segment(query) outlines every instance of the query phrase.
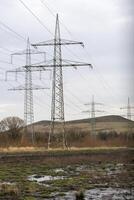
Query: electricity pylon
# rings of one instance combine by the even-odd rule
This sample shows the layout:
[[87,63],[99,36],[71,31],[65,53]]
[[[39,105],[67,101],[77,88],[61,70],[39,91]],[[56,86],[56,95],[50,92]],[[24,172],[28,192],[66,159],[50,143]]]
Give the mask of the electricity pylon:
[[96,112],[100,112],[101,113],[105,111],[100,110],[96,110],[95,106],[98,105],[104,105],[102,103],[98,103],[94,101],[94,94],[92,97],[92,101],[88,103],[87,103],[83,105],[90,106],[91,106],[91,109],[84,111],[83,112],[87,113],[91,113],[91,119],[90,117],[91,127],[91,132],[92,136],[95,136],[96,132],[96,123],[95,116]]
[[131,113],[131,109],[134,109],[134,106],[131,106],[130,104],[130,100],[128,96],[128,101],[127,106],[119,108],[123,110],[125,110],[123,109],[127,110],[127,119],[131,121],[128,121],[128,132],[131,132],[132,131],[131,122],[133,114]]
[[15,73],[16,77],[16,81],[17,79],[17,74],[20,73],[24,73],[25,75],[25,84],[23,85],[17,86],[19,87],[9,89],[9,90],[14,91],[19,91],[24,90],[24,119],[26,126],[26,134],[27,132],[27,125],[30,125],[32,129],[32,143],[34,144],[35,139],[34,130],[34,125],[33,127],[34,119],[33,101],[33,90],[48,89],[43,87],[33,85],[32,80],[32,72],[40,71],[38,72],[42,73],[40,72],[46,69],[32,69],[31,66],[32,66],[31,61],[31,55],[36,54],[45,54],[45,52],[41,52],[33,50],[31,50],[30,46],[29,37],[27,41],[27,46],[26,50],[25,50],[21,52],[17,52],[11,55],[11,63],[13,59],[13,56],[22,55],[26,55],[26,66],[24,67],[16,68],[15,70],[11,70],[6,72],[6,81],[7,79],[7,74],[10,73]]
[[44,67],[48,67],[53,68],[52,90],[52,94],[51,113],[51,129],[49,134],[48,143],[48,149],[50,148],[51,138],[51,137],[55,132],[55,124],[58,122],[59,125],[61,125],[63,140],[63,148],[66,148],[67,146],[66,136],[65,131],[65,125],[64,106],[64,101],[63,82],[63,73],[62,69],[68,67],[72,67],[76,68],[78,66],[88,66],[92,67],[92,65],[91,64],[78,62],[73,62],[68,60],[62,59],[62,48],[60,47],[67,45],[74,45],[78,44],[84,46],[82,42],[71,41],[69,40],[61,39],[60,34],[60,28],[58,15],[57,13],[56,19],[55,34],[54,39],[39,43],[35,44],[33,44],[34,47],[41,46],[52,46],[54,47],[54,51],[53,64],[43,65],[40,66],[40,68]]
[[128,96],[128,101],[127,106],[119,108],[122,109],[128,110],[127,111],[127,119],[131,120],[132,116],[131,109],[134,109],[134,105],[133,108],[130,104],[130,100]]

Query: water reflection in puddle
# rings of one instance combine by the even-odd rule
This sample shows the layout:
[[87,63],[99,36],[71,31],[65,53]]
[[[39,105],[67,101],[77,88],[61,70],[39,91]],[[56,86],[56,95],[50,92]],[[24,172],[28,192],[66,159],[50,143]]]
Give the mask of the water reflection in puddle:
[[[37,183],[48,187],[52,187],[51,182],[48,181],[51,181],[60,180],[72,178],[75,174],[77,178],[82,172],[86,172],[87,173],[92,174],[98,178],[100,174],[103,175],[103,174],[108,176],[106,177],[112,177],[116,176],[125,170],[123,164],[117,163],[119,164],[110,164],[103,166],[103,165],[99,168],[98,172],[94,167],[85,165],[80,165],[75,168],[70,167],[72,166],[68,166],[64,169],[65,168],[56,168],[51,171],[55,172],[55,176],[47,175],[40,176],[36,174],[29,176],[27,180],[32,181],[38,182]],[[106,183],[102,185],[102,182],[100,185],[94,183],[94,187],[96,187],[96,188],[88,190],[85,191],[85,199],[83,200],[134,200],[134,188],[130,190],[131,189],[116,188],[116,183],[113,188],[109,187],[107,181]],[[61,185],[59,188],[58,192],[54,193],[50,193],[50,198],[43,200],[75,200],[75,195],[76,191],[71,191],[65,192]],[[63,192],[65,196],[59,196],[61,195],[59,191]],[[94,174],[97,171],[99,175]]]
[[[86,191],[85,194],[85,199],[83,200],[134,200],[134,187],[133,190],[125,189],[117,188],[119,189],[113,188],[101,188],[99,189],[91,189]],[[75,200],[75,192],[68,192],[64,197],[62,196],[63,197],[58,197],[58,196],[54,198],[55,200]],[[48,199],[51,200],[52,200],[54,199],[52,198]]]
[[65,172],[65,170],[61,168],[57,168],[53,170],[53,171],[57,173],[61,172]]
[[116,189],[112,188],[101,188],[99,189],[92,189],[85,192],[85,200],[91,200],[89,199],[96,200],[126,200],[124,199],[129,200],[133,200],[134,198],[134,189],[132,192],[132,190],[130,191],[129,189],[125,189],[117,188],[119,189],[114,188]]
[[60,176],[53,176],[47,175],[43,176],[39,176],[35,174],[28,177],[29,182],[30,181],[36,181],[37,183],[41,183],[46,181],[47,183],[47,181],[60,180],[64,179],[66,177]]

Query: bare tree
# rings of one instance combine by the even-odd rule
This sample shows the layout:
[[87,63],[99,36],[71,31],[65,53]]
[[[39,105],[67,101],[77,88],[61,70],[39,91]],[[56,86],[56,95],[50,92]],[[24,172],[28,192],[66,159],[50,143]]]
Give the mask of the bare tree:
[[8,117],[4,119],[0,122],[0,132],[5,132],[13,139],[14,139],[18,138],[20,131],[25,125],[24,121],[21,119],[17,117]]

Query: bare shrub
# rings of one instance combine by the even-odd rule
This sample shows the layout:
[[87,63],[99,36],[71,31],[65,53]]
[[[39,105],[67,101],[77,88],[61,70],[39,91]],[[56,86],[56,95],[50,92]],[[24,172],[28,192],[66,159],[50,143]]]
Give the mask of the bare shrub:
[[10,138],[14,140],[18,138],[20,135],[20,131],[24,126],[25,124],[23,120],[17,117],[8,117],[4,119],[0,122],[0,129],[1,133],[7,133]]

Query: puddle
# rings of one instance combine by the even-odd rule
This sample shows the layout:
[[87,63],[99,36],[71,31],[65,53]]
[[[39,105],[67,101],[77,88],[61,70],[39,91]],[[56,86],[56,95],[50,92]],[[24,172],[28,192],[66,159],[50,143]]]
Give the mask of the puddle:
[[44,176],[39,176],[35,174],[28,177],[29,182],[30,181],[36,181],[38,183],[43,183],[49,181],[57,180],[61,180],[65,178],[66,177],[60,176],[52,176],[48,175]]
[[57,168],[57,169],[52,170],[57,173],[61,172],[65,172],[65,170],[61,168]]
[[[115,176],[119,177],[117,176],[123,171],[125,171],[124,165],[119,163],[120,164],[108,164],[98,169],[98,168],[86,165],[78,165],[74,168],[75,167],[68,166],[64,169],[65,168],[56,168],[51,171],[55,172],[55,176],[47,175],[42,175],[40,176],[36,174],[29,176],[28,179],[30,181],[34,181],[39,184],[48,187],[52,187],[51,182],[48,181],[50,181],[61,180],[75,177],[75,176],[79,177],[84,171],[84,175],[89,173],[90,176],[91,174],[91,179],[95,180],[95,179],[99,179],[99,177],[103,177],[103,175],[111,178],[111,180]],[[106,182],[102,184],[99,180],[99,182],[93,182],[95,188],[94,189],[86,190],[85,192],[85,196],[84,200],[134,200],[134,188],[130,190],[131,189],[127,189],[127,185],[124,185],[124,188],[117,188],[116,182],[112,188],[108,186],[110,185]],[[59,190],[57,190],[61,192],[58,192],[49,193],[50,197],[45,200],[75,200],[75,194],[77,192],[69,189],[70,191],[64,190],[64,186],[62,191],[62,185],[59,185]],[[94,172],[98,171],[97,172],[97,173]],[[93,173],[93,178],[92,176]],[[61,171],[61,175],[60,174]],[[92,184],[92,180],[91,181]]]
[[[92,189],[88,190],[85,192],[85,196],[84,200],[133,200],[134,198],[134,188],[130,191],[129,189],[125,189],[117,188],[119,189],[113,188],[101,188],[99,189]],[[55,200],[75,200],[75,193],[77,192],[67,192],[65,196],[59,197],[58,196],[54,198]],[[53,199],[53,198],[48,199],[51,200]]]
[[119,189],[109,188],[100,188],[98,189],[92,189],[85,192],[85,200],[91,200],[89,199],[96,200],[133,200],[134,198],[134,187],[133,190],[128,189],[124,189],[118,188]]
[[116,175],[121,173],[122,170],[123,172],[123,164],[119,164],[121,163],[118,164],[114,166],[107,166],[107,168],[105,170],[106,174],[109,175]]
[[46,200],[75,200],[75,192],[67,192],[66,191],[65,196],[60,196],[56,195],[55,197],[52,197]]

